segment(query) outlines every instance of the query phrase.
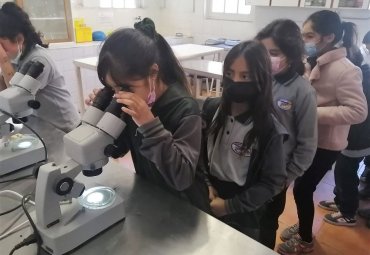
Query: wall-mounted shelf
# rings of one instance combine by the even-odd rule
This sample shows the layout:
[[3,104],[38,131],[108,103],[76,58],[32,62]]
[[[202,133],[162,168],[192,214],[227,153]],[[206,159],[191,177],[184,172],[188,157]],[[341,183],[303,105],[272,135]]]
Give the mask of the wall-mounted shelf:
[[48,43],[53,42],[64,42],[73,41],[73,31],[71,9],[70,0],[46,1],[48,0],[16,0],[15,2],[28,13],[31,21],[35,27],[36,31],[39,31],[43,36],[43,40]]

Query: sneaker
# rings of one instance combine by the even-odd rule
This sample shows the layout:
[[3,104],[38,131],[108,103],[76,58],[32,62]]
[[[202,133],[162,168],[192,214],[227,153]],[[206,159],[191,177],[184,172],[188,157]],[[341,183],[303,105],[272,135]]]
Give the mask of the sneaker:
[[364,187],[366,188],[361,189],[358,194],[359,194],[359,198],[362,200],[366,200],[370,199],[370,184],[368,184]]
[[330,224],[336,225],[339,226],[355,226],[357,222],[355,218],[351,218],[343,216],[340,212],[336,212],[334,213],[328,214],[324,216],[324,221]]
[[338,208],[334,201],[323,200],[325,201],[320,201],[318,205],[320,208],[330,211],[338,212]]
[[366,208],[368,209],[359,209],[358,211],[358,215],[366,219],[370,220],[370,208]]
[[299,234],[294,235],[289,241],[279,244],[277,250],[279,254],[286,255],[296,255],[308,253],[312,252],[314,249],[314,245],[313,241],[311,242],[307,242],[303,241],[299,235]]
[[366,182],[367,176],[370,171],[370,168],[366,167],[365,168],[360,177],[360,181],[365,182]]
[[294,235],[298,234],[299,228],[299,224],[297,223],[283,230],[280,236],[280,239],[285,242],[286,241],[290,240]]

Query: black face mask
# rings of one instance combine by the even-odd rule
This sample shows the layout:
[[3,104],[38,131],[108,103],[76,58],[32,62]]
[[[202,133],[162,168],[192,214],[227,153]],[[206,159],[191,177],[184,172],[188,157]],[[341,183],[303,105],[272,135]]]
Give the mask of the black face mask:
[[226,99],[236,103],[241,103],[245,102],[249,103],[253,103],[253,102],[258,94],[258,83],[253,81],[249,82],[235,82],[232,80],[226,77],[224,77],[223,82],[223,92],[225,95]]

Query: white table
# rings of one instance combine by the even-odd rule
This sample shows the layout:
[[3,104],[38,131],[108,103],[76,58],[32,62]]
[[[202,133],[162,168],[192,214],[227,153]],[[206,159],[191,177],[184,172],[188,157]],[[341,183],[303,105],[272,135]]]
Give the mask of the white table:
[[[184,44],[180,45],[176,45],[170,47],[173,49],[175,55],[178,59],[180,61],[191,59],[198,58],[211,55],[217,55],[217,59],[220,59],[220,55],[223,50],[222,48],[213,47],[209,46],[193,44]],[[82,80],[81,69],[83,68],[96,71],[97,65],[98,57],[91,57],[89,58],[77,59],[73,61],[75,68],[77,77],[79,98],[80,110],[82,114],[85,110],[84,97]]]
[[191,59],[193,59],[206,56],[213,55],[215,55],[214,60],[220,61],[220,55],[224,50],[221,48],[210,46],[201,45],[193,44],[183,44],[181,45],[177,45],[171,46],[172,50],[173,50],[175,55],[178,59],[180,61]]
[[184,61],[180,61],[183,68],[186,73],[194,75],[194,77],[196,89],[195,97],[197,98],[201,98],[201,82],[198,78],[198,76],[201,76],[215,79],[216,81],[216,97],[220,96],[221,92],[221,82],[223,74],[223,63],[221,62],[212,61],[204,60],[188,60]]

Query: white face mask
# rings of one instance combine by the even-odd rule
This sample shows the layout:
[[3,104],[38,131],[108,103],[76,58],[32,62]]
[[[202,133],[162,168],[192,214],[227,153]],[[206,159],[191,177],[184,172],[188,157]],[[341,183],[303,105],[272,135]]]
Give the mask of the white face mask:
[[19,62],[19,60],[23,52],[22,51],[22,46],[21,48],[19,44],[17,44],[18,48],[18,52],[16,56],[12,59],[11,58],[11,63],[14,64],[16,64],[16,66]]

